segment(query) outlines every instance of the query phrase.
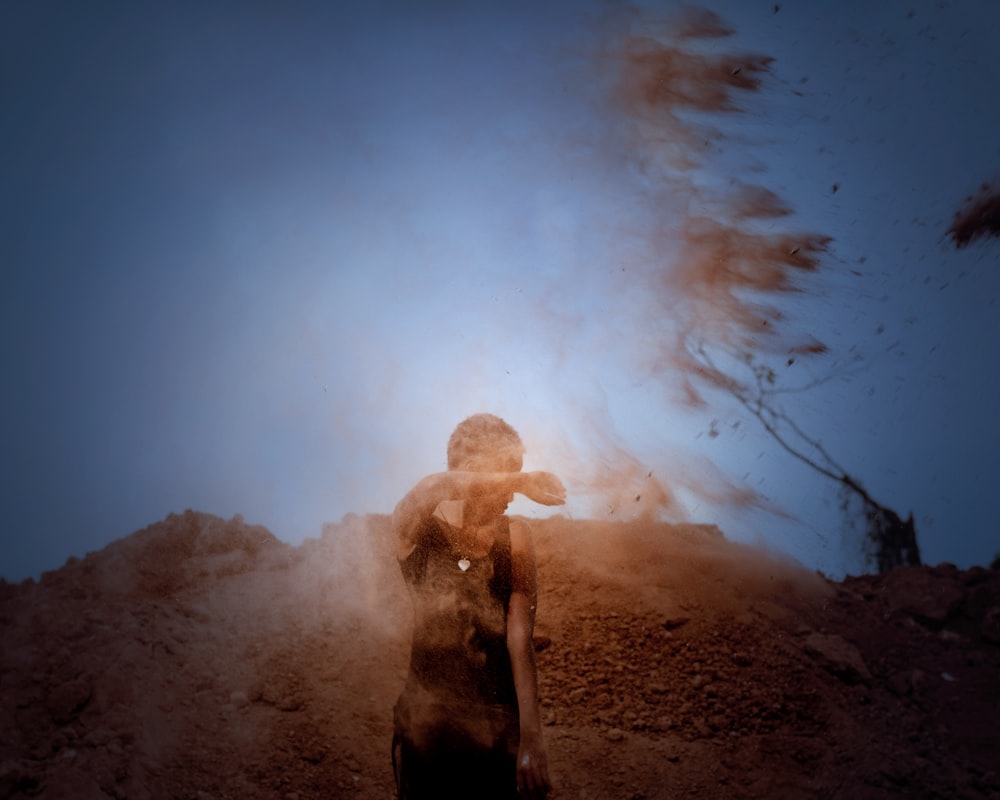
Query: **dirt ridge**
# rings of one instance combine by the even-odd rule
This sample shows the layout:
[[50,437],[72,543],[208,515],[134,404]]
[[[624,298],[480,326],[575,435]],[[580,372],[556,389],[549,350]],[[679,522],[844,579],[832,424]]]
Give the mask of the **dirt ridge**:
[[[1000,749],[1000,573],[983,568],[913,567],[833,582],[771,552],[728,541],[715,527],[637,522],[611,524],[557,518],[533,520],[541,586],[537,643],[543,713],[557,798],[776,797],[1000,797],[995,758]],[[295,548],[259,526],[190,511],[177,514],[33,581],[0,584],[1,684],[0,795],[13,798],[247,798],[392,797],[388,753],[392,704],[406,674],[409,603],[394,564],[386,517],[351,515]]]

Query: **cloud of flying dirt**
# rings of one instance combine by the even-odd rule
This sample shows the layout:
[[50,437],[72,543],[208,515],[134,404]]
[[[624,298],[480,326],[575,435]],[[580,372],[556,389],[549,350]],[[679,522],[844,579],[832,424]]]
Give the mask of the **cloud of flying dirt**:
[[[793,209],[771,189],[741,174],[733,174],[724,159],[735,155],[749,165],[754,157],[753,143],[727,132],[727,125],[750,107],[767,82],[771,58],[726,47],[733,30],[712,11],[688,8],[666,21],[651,21],[635,11],[619,11],[605,20],[605,35],[594,63],[607,90],[600,102],[605,135],[592,143],[597,162],[619,174],[623,211],[608,227],[608,236],[619,239],[622,263],[607,333],[621,340],[620,353],[633,377],[659,386],[663,415],[708,407],[710,389],[732,387],[739,379],[725,367],[752,358],[800,358],[822,354],[827,348],[803,321],[790,314],[785,298],[805,290],[804,278],[818,269],[829,242],[826,236],[793,229]],[[581,463],[571,482],[600,498],[598,516],[629,508],[629,516],[682,516],[675,488],[711,503],[736,508],[765,504],[754,490],[732,483],[714,465],[681,459],[654,472],[631,452],[607,414],[591,408],[581,414],[597,463]],[[709,363],[698,355],[699,348],[724,356]]]
[[[807,605],[830,594],[830,586],[825,579],[777,551],[727,540],[716,527],[696,524],[666,524],[647,520],[617,521],[548,519],[534,524],[540,568],[541,621],[558,623],[564,610],[559,596],[543,596],[550,570],[569,570],[578,584],[591,586],[590,600],[612,606],[616,598],[627,597],[629,606],[638,612],[650,609],[662,614],[684,616],[698,608],[716,608],[739,616],[778,597],[781,605]],[[573,541],[573,548],[565,548],[565,541]]]
[[[817,269],[829,237],[793,232],[763,232],[749,223],[786,218],[792,211],[771,189],[730,179],[717,189],[699,183],[699,174],[711,173],[713,155],[726,147],[723,116],[736,113],[759,90],[771,59],[760,54],[732,52],[706,54],[684,47],[688,43],[723,37],[730,31],[712,12],[688,10],[678,20],[679,37],[655,39],[637,35],[629,36],[620,48],[620,73],[614,101],[631,130],[632,163],[661,187],[647,199],[655,208],[667,194],[671,196],[670,214],[657,215],[649,232],[650,286],[664,316],[675,320],[676,339],[660,343],[661,359],[693,377],[711,377],[689,360],[691,340],[750,352],[817,353],[826,348],[806,331],[795,330],[776,305],[777,297],[797,290],[796,275]],[[665,257],[667,241],[675,242],[674,255]],[[686,207],[678,214],[678,195]]]

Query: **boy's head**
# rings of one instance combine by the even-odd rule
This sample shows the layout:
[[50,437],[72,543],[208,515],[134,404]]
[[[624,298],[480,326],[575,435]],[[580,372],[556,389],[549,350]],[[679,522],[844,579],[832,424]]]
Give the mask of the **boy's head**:
[[492,414],[480,413],[467,418],[456,427],[449,440],[447,450],[448,470],[463,470],[489,472],[516,472],[521,471],[524,447],[517,431],[502,419]]

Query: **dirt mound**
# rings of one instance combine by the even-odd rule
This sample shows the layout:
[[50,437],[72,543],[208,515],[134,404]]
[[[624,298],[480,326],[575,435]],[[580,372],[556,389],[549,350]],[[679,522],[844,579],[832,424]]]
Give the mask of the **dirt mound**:
[[[536,642],[545,720],[557,798],[765,797],[998,797],[1000,681],[1000,574],[993,570],[915,567],[833,583],[774,554],[729,542],[713,527],[553,520],[534,521],[542,589]],[[1,795],[12,797],[79,798],[390,798],[393,790],[388,758],[392,705],[405,679],[410,608],[392,557],[387,518],[351,516],[298,547],[283,544],[263,528],[186,511],[32,581],[0,585]]]

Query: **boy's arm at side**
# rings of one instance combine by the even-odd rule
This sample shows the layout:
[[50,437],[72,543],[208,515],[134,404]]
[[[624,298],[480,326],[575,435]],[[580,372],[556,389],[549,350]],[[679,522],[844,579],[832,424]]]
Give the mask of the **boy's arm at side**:
[[513,584],[508,613],[507,642],[517,697],[520,723],[520,744],[517,759],[517,781],[520,794],[532,800],[542,800],[551,789],[538,704],[537,670],[534,656],[533,635],[535,612],[537,600],[537,584],[534,552],[530,529],[521,520],[513,520],[510,525],[513,574]]

